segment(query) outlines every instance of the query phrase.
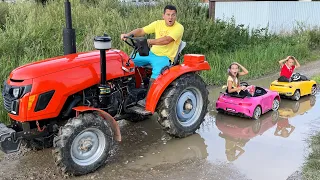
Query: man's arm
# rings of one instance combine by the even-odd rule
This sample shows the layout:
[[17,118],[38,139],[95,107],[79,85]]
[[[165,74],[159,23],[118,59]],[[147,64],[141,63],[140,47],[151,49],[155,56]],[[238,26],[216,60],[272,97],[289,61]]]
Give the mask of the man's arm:
[[164,37],[156,39],[148,39],[149,46],[150,45],[166,45],[172,42],[177,40],[183,36],[184,29],[183,26],[180,26],[176,28],[175,29],[170,31],[168,35]]
[[125,36],[130,36],[131,34],[135,36],[133,37],[138,37],[146,35],[145,34],[144,30],[142,28],[138,28],[126,34],[121,34],[121,38],[122,40],[126,40]]
[[155,21],[150,24],[142,28],[138,28],[126,34],[121,34],[121,38],[122,40],[126,40],[127,39],[123,37],[127,36],[130,36],[131,34],[135,36],[133,37],[137,37],[144,36],[146,34],[150,34],[155,32],[155,28],[157,24],[157,21]]
[[166,36],[158,39],[149,39],[147,40],[149,45],[166,45],[172,42],[173,41],[175,40],[173,38],[169,36]]

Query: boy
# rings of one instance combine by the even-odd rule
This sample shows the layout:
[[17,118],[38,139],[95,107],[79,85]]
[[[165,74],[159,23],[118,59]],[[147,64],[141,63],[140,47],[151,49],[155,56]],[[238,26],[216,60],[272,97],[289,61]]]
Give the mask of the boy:
[[293,56],[288,56],[287,58],[279,61],[279,62],[281,69],[280,76],[278,80],[278,81],[283,82],[290,82],[291,77],[295,69],[300,67],[300,65],[297,59]]

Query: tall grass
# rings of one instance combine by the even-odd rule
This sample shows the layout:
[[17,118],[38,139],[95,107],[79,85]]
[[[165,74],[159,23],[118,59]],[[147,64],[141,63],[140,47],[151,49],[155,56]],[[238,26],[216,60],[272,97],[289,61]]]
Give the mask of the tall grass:
[[[316,180],[320,179],[320,132],[318,132],[318,133],[312,136],[308,139],[309,147],[311,148],[311,152],[307,157],[302,169],[303,171],[303,178],[307,180]],[[319,75],[312,78],[313,79],[319,84],[320,82],[320,77]]]
[[[130,48],[120,40],[120,34],[127,32],[135,28],[144,26],[155,20],[161,19],[163,7],[170,2],[178,7],[178,22],[184,25],[185,29],[183,40],[187,42],[187,46],[183,53],[198,53],[205,54],[213,70],[201,73],[208,84],[223,84],[226,79],[226,69],[231,62],[236,61],[247,67],[250,73],[246,78],[259,77],[272,72],[278,71],[277,61],[289,55],[293,55],[303,62],[318,58],[310,55],[320,48],[320,29],[306,31],[300,29],[295,32],[285,36],[275,35],[268,32],[268,28],[252,29],[240,24],[236,24],[234,20],[226,21],[219,20],[213,21],[208,19],[208,9],[204,7],[199,7],[195,5],[199,0],[178,0],[166,1],[156,6],[136,6],[120,4],[117,0],[71,0],[73,25],[76,30],[77,52],[93,50],[93,38],[105,32],[112,37],[112,47],[126,51],[129,54]],[[62,30],[65,25],[64,14],[64,0],[49,0],[46,5],[29,1],[8,4],[0,2],[0,82],[4,81],[11,70],[26,63],[63,54],[62,37]],[[6,117],[4,112],[0,111],[0,117]]]
[[320,76],[316,76],[312,78],[314,80],[318,83],[316,84],[320,84]]
[[313,136],[308,140],[310,144],[310,147],[312,152],[307,156],[306,161],[302,169],[303,179],[310,180],[316,180],[320,179],[320,133],[317,134]]

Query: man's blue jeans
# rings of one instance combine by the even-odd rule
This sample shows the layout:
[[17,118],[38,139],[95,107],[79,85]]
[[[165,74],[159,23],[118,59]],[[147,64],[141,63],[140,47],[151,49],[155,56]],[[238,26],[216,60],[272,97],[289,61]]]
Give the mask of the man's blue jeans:
[[152,79],[156,79],[159,75],[161,73],[161,69],[165,67],[170,65],[170,59],[166,56],[158,56],[153,53],[150,50],[149,55],[150,56],[140,56],[138,52],[133,60],[135,64],[135,66],[142,66],[151,65],[152,67],[152,73],[151,77]]

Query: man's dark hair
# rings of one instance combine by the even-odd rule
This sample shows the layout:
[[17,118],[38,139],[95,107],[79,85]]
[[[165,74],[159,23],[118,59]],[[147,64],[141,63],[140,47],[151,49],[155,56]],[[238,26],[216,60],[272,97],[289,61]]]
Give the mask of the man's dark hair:
[[171,5],[166,5],[168,6],[165,6],[163,14],[164,13],[165,13],[167,9],[170,10],[175,10],[176,14],[177,12],[177,10],[175,6]]

